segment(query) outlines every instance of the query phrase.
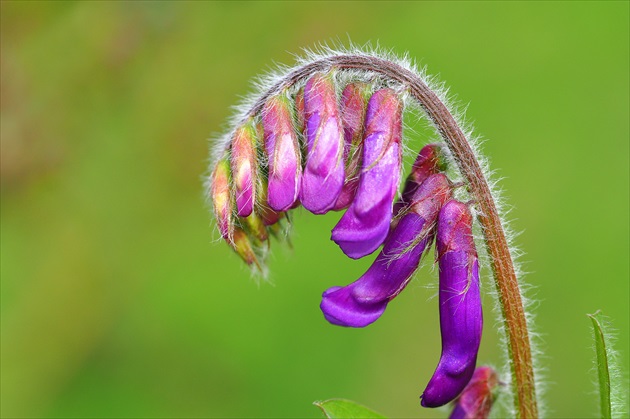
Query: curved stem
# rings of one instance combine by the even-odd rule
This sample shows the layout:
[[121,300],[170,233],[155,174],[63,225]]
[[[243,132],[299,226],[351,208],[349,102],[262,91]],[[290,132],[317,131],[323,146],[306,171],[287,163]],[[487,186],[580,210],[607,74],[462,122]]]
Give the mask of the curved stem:
[[381,75],[407,86],[412,97],[416,99],[435,125],[450,149],[469,188],[471,194],[479,209],[478,219],[482,227],[488,252],[490,256],[495,282],[503,317],[513,378],[512,384],[515,395],[514,402],[517,416],[524,418],[533,418],[538,416],[532,358],[525,313],[512,258],[498,212],[487,181],[470,145],[465,136],[446,106],[432,90],[414,73],[392,62],[375,57],[359,55],[338,55],[311,62],[294,70],[259,98],[249,114],[257,114],[268,98],[284,88],[292,85],[313,73],[335,67],[341,69],[359,69]]

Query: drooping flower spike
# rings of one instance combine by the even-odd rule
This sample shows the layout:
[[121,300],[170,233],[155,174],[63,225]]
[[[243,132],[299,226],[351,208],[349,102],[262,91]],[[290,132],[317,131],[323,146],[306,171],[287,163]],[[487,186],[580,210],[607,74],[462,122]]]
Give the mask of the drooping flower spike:
[[478,259],[472,234],[472,215],[467,205],[451,199],[440,210],[438,220],[436,245],[439,263],[439,296],[440,324],[442,340],[442,353],[438,365],[421,398],[422,405],[426,407],[439,407],[449,402],[459,395],[470,380],[474,371],[481,338],[483,321],[479,283],[479,272]]
[[[453,171],[458,167],[462,182],[482,215],[478,219],[485,235],[492,238],[488,250],[495,275],[502,280],[501,298],[515,300],[515,305],[503,306],[514,368],[521,372],[514,377],[523,390],[517,396],[526,416],[536,416],[533,376],[525,321],[517,282],[506,241],[488,184],[466,137],[438,94],[429,88],[422,76],[404,64],[368,54],[330,54],[302,64],[276,79],[260,96],[250,103],[226,141],[218,148],[208,190],[221,236],[246,263],[264,273],[271,235],[287,243],[291,210],[299,206],[314,214],[345,210],[330,235],[349,258],[361,258],[383,247],[371,266],[359,279],[343,287],[332,287],[323,293],[321,309],[326,319],[333,324],[350,327],[365,327],[382,315],[390,301],[407,286],[425,253],[436,237],[440,275],[439,309],[442,338],[442,355],[434,373],[421,397],[423,406],[432,407],[443,405],[459,396],[473,376],[481,337],[482,321],[478,260],[472,237],[472,216],[467,206],[453,199],[454,184],[446,177],[446,160]],[[410,98],[426,112],[446,144],[429,144],[420,151],[398,199],[402,166],[402,132],[403,98]],[[459,399],[463,404],[467,397],[463,393]],[[442,153],[447,144],[450,152]]]

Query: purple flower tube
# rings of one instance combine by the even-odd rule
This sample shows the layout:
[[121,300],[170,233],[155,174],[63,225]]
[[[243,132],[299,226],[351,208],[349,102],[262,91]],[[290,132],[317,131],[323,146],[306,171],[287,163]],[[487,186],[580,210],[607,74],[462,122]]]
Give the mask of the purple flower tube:
[[357,259],[374,252],[383,242],[387,235],[392,217],[392,206],[400,178],[402,118],[402,103],[396,92],[390,89],[381,89],[373,94],[368,104],[365,127],[362,168],[358,187],[354,200],[332,231],[332,240],[336,242],[347,256]]
[[304,88],[304,99],[305,131],[307,154],[306,162],[301,182],[300,200],[304,208],[315,214],[324,214],[333,208],[341,191],[344,181],[343,142],[343,135],[342,126],[332,73],[326,74],[315,74],[307,82]]
[[472,216],[466,204],[451,199],[440,210],[437,229],[437,248],[440,272],[439,279],[439,299],[442,352],[438,366],[420,399],[423,407],[439,407],[451,401],[460,394],[469,382],[475,369],[477,355],[481,339],[483,322],[481,300],[479,286],[479,266],[472,233]]
[[300,147],[293,123],[293,114],[290,101],[283,93],[269,99],[262,110],[262,121],[264,133],[265,150],[268,157],[268,164],[269,168],[267,198],[270,208],[276,211],[286,211],[296,203],[298,196],[302,172]]
[[404,289],[418,266],[422,254],[433,239],[435,222],[440,208],[451,196],[450,181],[442,174],[437,174],[428,178],[421,186],[413,197],[414,202],[409,212],[405,214],[394,230],[389,234],[382,250],[368,270],[356,281],[344,287],[333,287],[324,292],[320,307],[326,319],[333,324],[349,327],[364,327],[374,322],[381,316],[389,302]]

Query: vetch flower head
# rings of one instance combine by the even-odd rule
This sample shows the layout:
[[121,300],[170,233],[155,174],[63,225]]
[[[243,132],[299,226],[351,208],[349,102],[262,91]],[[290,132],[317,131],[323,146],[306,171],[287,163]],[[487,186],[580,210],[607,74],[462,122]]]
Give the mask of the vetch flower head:
[[419,264],[421,256],[433,240],[435,224],[440,208],[451,196],[450,181],[442,174],[435,174],[427,179],[412,198],[412,203],[400,221],[387,238],[382,250],[368,270],[356,281],[344,287],[333,287],[324,292],[320,306],[326,319],[333,324],[350,327],[364,327],[376,321],[384,311],[388,303],[405,288]]
[[436,245],[439,263],[439,304],[442,351],[439,363],[421,398],[422,405],[426,407],[436,407],[444,405],[458,396],[470,380],[474,371],[481,338],[483,321],[479,283],[479,269],[477,255],[472,234],[472,216],[466,204],[451,199],[440,210],[438,220]]
[[[355,281],[343,287],[331,287],[323,293],[320,309],[331,324],[350,327],[365,327],[380,318],[390,301],[408,285],[422,258],[435,240],[439,272],[439,305],[442,351],[438,364],[421,397],[422,406],[437,407],[459,398],[454,414],[470,414],[469,394],[482,393],[478,378],[473,378],[483,325],[479,279],[479,264],[472,233],[472,206],[482,215],[477,219],[488,244],[489,257],[497,283],[515,371],[514,380],[520,387],[516,409],[524,416],[536,417],[535,397],[531,355],[516,273],[495,201],[467,131],[461,128],[444,101],[443,91],[431,88],[430,81],[405,62],[364,52],[341,54],[333,52],[304,61],[271,79],[260,94],[245,103],[232,128],[217,147],[207,189],[221,235],[248,265],[264,274],[271,236],[288,244],[292,209],[302,206],[313,215],[345,210],[332,230],[331,238],[347,256],[357,260],[382,248],[369,269]],[[402,125],[404,104],[416,105],[424,111],[445,143],[428,144],[421,150],[399,195],[402,166]],[[453,192],[460,187],[457,195],[470,204],[455,201]],[[452,171],[458,182],[447,179]]]
[[346,255],[354,259],[360,258],[373,252],[381,245],[387,236],[392,216],[392,207],[399,183],[401,162],[402,102],[394,90],[386,88],[375,92],[369,100],[365,122],[362,165],[358,188],[353,201],[332,231],[332,240],[336,242]]
[[497,396],[496,393],[499,383],[498,377],[494,369],[488,366],[481,366],[476,369],[469,383],[455,401],[453,410],[448,419],[484,419],[488,418],[493,404]]

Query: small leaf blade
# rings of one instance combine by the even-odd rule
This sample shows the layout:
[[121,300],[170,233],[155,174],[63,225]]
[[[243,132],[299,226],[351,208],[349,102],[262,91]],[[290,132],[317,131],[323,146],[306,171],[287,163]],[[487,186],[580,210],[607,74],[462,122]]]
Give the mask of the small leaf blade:
[[596,356],[596,361],[600,399],[600,413],[602,418],[605,419],[611,418],[612,414],[611,403],[611,390],[609,366],[608,354],[606,348],[606,343],[603,330],[601,324],[598,319],[599,311],[591,315],[590,313],[588,316],[591,320],[593,327]]
[[352,401],[344,399],[328,399],[330,400],[314,402],[313,404],[321,409],[327,419],[345,419],[354,418],[361,419],[368,418],[385,419],[386,417],[364,406]]

